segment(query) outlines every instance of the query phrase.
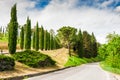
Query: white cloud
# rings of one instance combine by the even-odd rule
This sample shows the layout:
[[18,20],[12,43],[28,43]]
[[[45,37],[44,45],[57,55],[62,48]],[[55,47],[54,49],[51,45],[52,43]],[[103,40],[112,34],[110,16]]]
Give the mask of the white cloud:
[[[28,0],[17,0],[18,8],[18,18],[19,24],[23,25],[26,21],[26,17],[29,15],[32,21],[32,26],[34,26],[38,20],[39,24],[39,25],[43,25],[45,29],[46,29],[50,30],[51,28],[55,30],[56,30],[63,26],[72,26],[77,28],[81,28],[82,30],[86,30],[91,33],[92,32],[94,32],[96,36],[98,41],[102,43],[106,42],[105,41],[105,37],[107,33],[112,33],[110,32],[116,31],[116,33],[120,33],[119,31],[120,23],[120,16],[116,13],[106,9],[104,10],[100,10],[95,8],[85,7],[87,6],[79,7],[75,7],[75,5],[77,2],[77,0],[67,0],[63,2],[62,0],[62,2],[58,0],[52,0],[48,6],[47,6],[42,10],[38,10],[34,8],[35,4],[35,2],[32,2]],[[0,1],[0,12],[1,10],[0,17],[0,25],[5,25],[9,22],[10,16],[10,9],[12,5],[16,2],[16,0],[12,0],[8,1],[9,0],[3,0],[5,1]],[[28,10],[28,8],[32,9],[33,10]]]
[[120,12],[120,6],[117,6],[115,10],[116,12]]
[[101,5],[101,7],[105,8],[113,2],[113,0],[107,0],[109,1],[104,1]]

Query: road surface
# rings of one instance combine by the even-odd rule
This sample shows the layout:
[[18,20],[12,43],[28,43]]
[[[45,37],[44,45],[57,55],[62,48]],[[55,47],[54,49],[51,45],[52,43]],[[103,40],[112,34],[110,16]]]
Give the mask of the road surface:
[[26,80],[119,80],[117,79],[111,74],[107,72],[106,72],[99,67],[99,63],[89,63],[91,64],[87,64],[75,67],[69,68],[64,70],[58,71],[51,73],[46,74],[34,77],[29,78]]

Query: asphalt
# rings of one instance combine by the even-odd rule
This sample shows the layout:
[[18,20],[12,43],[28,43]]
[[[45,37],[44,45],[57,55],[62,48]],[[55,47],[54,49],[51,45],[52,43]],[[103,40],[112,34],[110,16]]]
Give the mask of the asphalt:
[[68,68],[68,69],[58,71],[42,75],[34,77],[32,77],[25,80],[119,80],[117,79],[111,74],[105,71],[100,68],[99,63],[88,63],[90,64],[85,64],[80,66]]

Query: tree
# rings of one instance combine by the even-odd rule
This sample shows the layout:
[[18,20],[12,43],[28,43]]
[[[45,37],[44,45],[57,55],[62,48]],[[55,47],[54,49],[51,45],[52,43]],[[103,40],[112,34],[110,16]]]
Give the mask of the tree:
[[24,27],[21,28],[20,37],[20,48],[23,49],[24,47]]
[[27,17],[27,20],[25,28],[26,28],[25,31],[25,49],[31,49],[31,19],[30,21],[29,17]]
[[53,46],[54,44],[53,40],[53,36],[54,35],[50,34],[50,50],[53,50]]
[[37,52],[39,49],[39,27],[38,29],[39,26],[37,21],[35,32],[35,48]]
[[48,47],[47,42],[47,38],[48,38],[47,34],[47,30],[45,30],[44,33],[44,49],[47,50],[47,45]]
[[50,50],[50,34],[51,33],[47,32],[47,50]]
[[62,39],[62,41],[65,45],[66,43],[69,50],[69,54],[71,57],[70,48],[72,43],[75,37],[75,35],[77,31],[78,30],[73,27],[68,26],[64,26],[58,30],[58,35],[60,39],[61,41]]
[[83,31],[83,44],[84,52],[83,57],[87,57],[88,58],[92,57],[92,52],[91,54],[92,49],[91,44],[91,36],[87,31]]
[[92,33],[91,40],[92,52],[92,57],[96,57],[97,55],[97,43],[96,39],[94,35],[94,33]]
[[79,30],[77,37],[76,45],[75,45],[77,48],[77,52],[79,56],[79,57],[83,57],[83,38],[81,30]]
[[[33,31],[33,49],[35,49],[35,31]],[[39,45],[39,44],[38,43],[38,45]]]
[[10,54],[14,54],[16,51],[17,40],[18,28],[17,15],[16,4],[12,7],[11,12],[11,17],[9,25],[8,24],[9,30],[9,37],[8,42],[9,52]]
[[41,26],[40,35],[40,49],[43,50],[44,48],[44,30],[43,26]]

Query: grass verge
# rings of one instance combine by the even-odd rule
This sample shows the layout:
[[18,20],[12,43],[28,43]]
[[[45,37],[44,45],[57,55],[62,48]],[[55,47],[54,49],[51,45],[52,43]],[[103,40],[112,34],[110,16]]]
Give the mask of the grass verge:
[[71,58],[70,56],[67,62],[64,66],[66,67],[73,66],[77,66],[83,64],[83,63],[87,63],[88,62],[83,59],[75,56],[71,56]]
[[116,68],[114,68],[106,64],[105,63],[104,61],[100,63],[100,65],[104,70],[109,71],[113,73],[120,74],[120,69]]

